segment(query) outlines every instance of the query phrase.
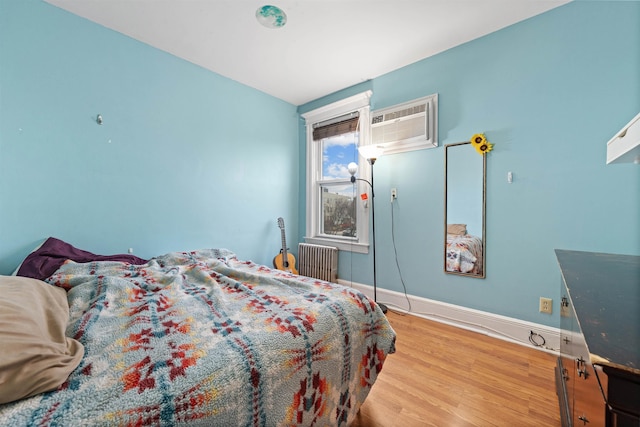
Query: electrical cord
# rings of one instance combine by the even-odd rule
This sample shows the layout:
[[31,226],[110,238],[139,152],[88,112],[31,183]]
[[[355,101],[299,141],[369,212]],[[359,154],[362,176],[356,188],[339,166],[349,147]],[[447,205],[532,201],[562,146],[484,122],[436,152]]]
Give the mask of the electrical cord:
[[[478,332],[481,330],[492,333],[497,336],[505,338],[517,343],[526,344],[526,341],[485,325],[473,322],[466,321],[456,318],[434,313],[420,312],[416,312],[405,310],[392,304],[387,304],[390,311],[403,316],[411,314],[420,316],[426,318],[433,318],[430,320],[438,321],[436,318],[442,319],[448,321],[449,324],[455,327],[461,327],[457,325],[466,325],[474,328]],[[529,342],[535,346],[558,353],[559,349],[546,346],[546,341],[543,336],[530,330]],[[543,342],[537,342],[535,337],[539,337]]]
[[[392,244],[394,251],[395,262],[403,289],[403,292],[408,305],[408,309],[404,309],[393,304],[385,303],[389,310],[399,315],[405,316],[411,314],[427,317],[435,318],[439,318],[447,321],[454,325],[458,324],[462,324],[473,327],[477,330],[482,330],[493,333],[493,334],[510,340],[517,343],[526,344],[523,340],[482,324],[462,320],[439,314],[422,312],[414,312],[410,300],[400,266],[395,237],[395,224],[394,207],[392,201],[391,206],[391,224]],[[546,346],[546,341],[543,336],[533,331],[530,331],[529,342],[536,347],[539,347],[556,352],[560,350]]]
[[[543,336],[533,331],[530,331],[529,340],[533,345],[537,347],[541,347],[545,345],[546,341]],[[541,341],[541,342],[535,340],[537,340],[536,336],[537,338],[538,336]]]
[[394,204],[392,200],[391,205],[391,223],[392,245],[394,250],[395,260],[396,265],[397,269],[404,292],[405,297],[407,301],[409,307],[408,312],[411,312],[412,308],[410,298],[409,300],[407,289],[403,278],[401,269],[399,264],[399,260],[397,251],[397,247],[395,239],[395,231],[394,208]]
[[[403,316],[413,314],[446,320],[453,324],[463,324],[479,330],[483,330],[508,339],[517,343],[526,344],[523,340],[505,333],[496,329],[480,324],[473,322],[469,322],[434,313],[414,312],[410,300],[400,266],[395,237],[395,223],[393,202],[391,202],[391,222],[392,244],[394,251],[396,265],[404,292],[405,298],[408,304],[408,309],[403,309],[392,304],[385,303],[390,311]],[[545,338],[541,335],[533,331],[530,331],[529,342],[536,347],[540,347],[552,351],[558,351],[558,349],[547,347]]]

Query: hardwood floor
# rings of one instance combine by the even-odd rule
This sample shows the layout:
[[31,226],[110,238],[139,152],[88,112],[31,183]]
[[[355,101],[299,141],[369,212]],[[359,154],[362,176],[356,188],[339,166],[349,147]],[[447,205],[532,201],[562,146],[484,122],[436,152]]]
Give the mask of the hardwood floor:
[[414,316],[389,312],[387,317],[397,333],[396,353],[389,355],[379,376],[352,427],[400,427],[423,426],[452,427],[465,426],[561,426],[554,379],[555,356],[538,350]]

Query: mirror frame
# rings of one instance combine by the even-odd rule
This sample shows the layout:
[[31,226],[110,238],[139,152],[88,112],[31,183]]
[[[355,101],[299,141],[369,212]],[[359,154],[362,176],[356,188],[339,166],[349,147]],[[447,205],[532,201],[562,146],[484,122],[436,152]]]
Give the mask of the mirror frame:
[[463,142],[448,144],[444,146],[445,150],[444,163],[444,234],[443,257],[443,269],[446,274],[458,275],[466,277],[484,279],[486,276],[486,199],[487,177],[487,157],[486,153],[482,155],[482,206],[481,210],[482,216],[482,274],[477,274],[448,271],[446,267],[447,255],[447,208],[448,192],[447,188],[448,172],[448,152],[449,148],[465,145],[470,145],[469,149],[473,149],[471,142]]

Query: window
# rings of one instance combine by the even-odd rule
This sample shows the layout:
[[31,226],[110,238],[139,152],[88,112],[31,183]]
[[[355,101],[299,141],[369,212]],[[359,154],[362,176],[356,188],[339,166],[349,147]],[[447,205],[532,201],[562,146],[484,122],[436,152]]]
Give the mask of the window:
[[364,253],[368,252],[369,211],[367,201],[359,196],[365,192],[370,198],[370,190],[369,185],[358,180],[356,184],[351,183],[347,165],[351,162],[358,163],[358,176],[368,176],[370,165],[358,155],[357,146],[369,143],[369,99],[372,91],[368,91],[304,114],[307,130],[307,209],[305,242],[335,246],[342,250]]

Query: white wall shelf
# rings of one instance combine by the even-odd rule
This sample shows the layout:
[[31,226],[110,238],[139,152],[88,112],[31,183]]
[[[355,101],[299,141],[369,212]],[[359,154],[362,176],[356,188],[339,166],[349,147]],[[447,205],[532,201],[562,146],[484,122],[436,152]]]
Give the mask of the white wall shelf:
[[640,164],[640,112],[607,143],[607,164],[616,163],[633,163]]

